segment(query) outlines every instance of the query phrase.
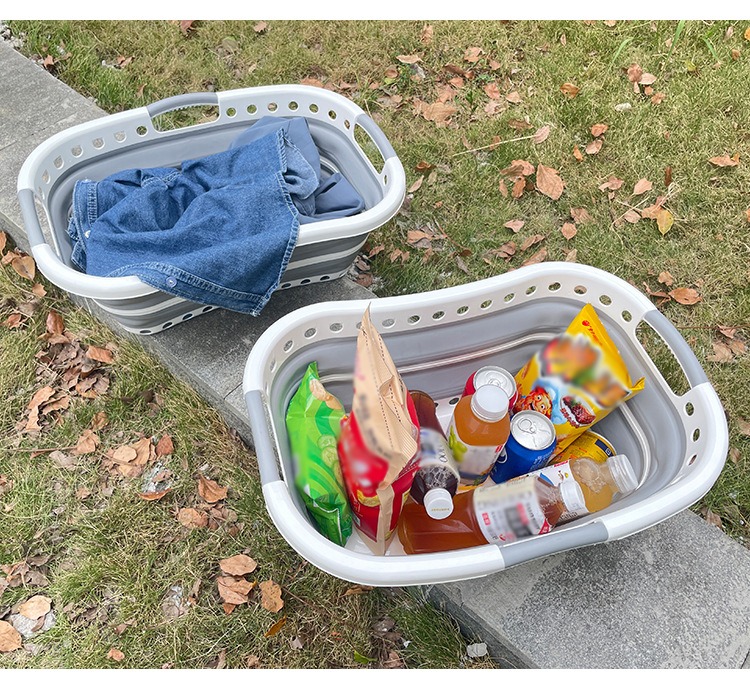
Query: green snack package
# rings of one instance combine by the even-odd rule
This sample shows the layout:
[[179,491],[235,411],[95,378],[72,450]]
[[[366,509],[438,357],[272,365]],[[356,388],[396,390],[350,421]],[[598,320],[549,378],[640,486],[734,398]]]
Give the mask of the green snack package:
[[325,389],[319,378],[317,363],[312,361],[308,367],[299,388],[294,395],[287,410],[286,421],[295,467],[295,485],[323,536],[343,547],[352,532],[352,516],[345,490],[338,458],[337,443],[341,430],[340,421],[346,414],[340,401]]

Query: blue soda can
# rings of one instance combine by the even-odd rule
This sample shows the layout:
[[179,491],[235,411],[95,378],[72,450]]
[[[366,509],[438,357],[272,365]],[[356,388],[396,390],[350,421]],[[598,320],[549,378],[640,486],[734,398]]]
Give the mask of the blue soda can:
[[556,435],[554,426],[550,419],[541,413],[533,410],[523,410],[515,414],[511,420],[509,439],[489,475],[494,483],[500,483],[543,467],[547,464],[554,451],[556,444]]

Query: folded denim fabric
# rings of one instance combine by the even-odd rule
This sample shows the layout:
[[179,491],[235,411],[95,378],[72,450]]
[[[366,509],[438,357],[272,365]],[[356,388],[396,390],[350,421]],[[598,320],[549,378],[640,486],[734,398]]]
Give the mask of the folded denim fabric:
[[181,168],[132,169],[116,173],[101,181],[81,180],[74,186],[72,214],[68,229],[73,247],[72,262],[88,274],[113,277],[134,275],[157,289],[193,301],[257,316],[279,284],[294,249],[299,231],[299,214],[292,196],[311,197],[319,183],[316,171],[280,129],[253,142],[181,164]]

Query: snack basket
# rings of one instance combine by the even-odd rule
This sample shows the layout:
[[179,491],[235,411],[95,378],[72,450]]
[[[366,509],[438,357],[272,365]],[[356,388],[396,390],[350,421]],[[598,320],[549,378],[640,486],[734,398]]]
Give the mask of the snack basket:
[[[75,181],[86,178],[98,180],[120,170],[158,166],[178,166],[180,162],[225,150],[240,132],[262,116],[306,116],[313,139],[320,152],[323,178],[337,171],[348,179],[365,201],[365,210],[354,216],[325,220],[300,226],[298,241],[279,287],[286,288],[343,277],[371,231],[384,224],[400,209],[405,193],[405,175],[402,165],[385,135],[370,117],[352,101],[327,89],[300,85],[279,85],[180,95],[143,107],[100,118],[68,129],[48,138],[29,155],[18,174],[18,198],[32,254],[41,272],[56,285],[70,293],[89,299],[108,312],[126,330],[140,334],[153,334],[213,308],[158,291],[134,276],[108,278],[87,275],[70,264],[71,247],[67,232],[72,193]],[[157,117],[175,110],[202,106],[217,107],[219,116],[214,120],[171,130],[158,130]]]
[[[300,555],[330,574],[349,581],[372,586],[396,586],[440,583],[479,577],[558,552],[619,539],[644,530],[691,506],[705,495],[720,474],[728,451],[728,430],[722,404],[693,353],[679,332],[645,296],[616,276],[588,266],[554,262],[530,266],[470,284],[430,292],[379,299],[320,303],[300,309],[275,322],[255,343],[245,366],[243,386],[267,508],[280,533]],[[470,373],[485,364],[499,364],[515,374],[544,342],[564,331],[585,303],[591,302],[619,350],[633,379],[645,377],[645,388],[594,427],[632,462],[640,483],[638,489],[602,511],[562,525],[548,534],[523,539],[503,546],[487,545],[476,548],[408,556],[396,537],[385,556],[373,556],[355,532],[343,549],[317,533],[294,489],[292,464],[285,424],[286,408],[310,361],[317,361],[322,383],[350,409],[352,396],[352,374],[359,323],[367,306],[408,389],[422,389],[435,399],[441,421],[446,424]],[[655,351],[677,361],[690,389],[678,396],[654,362]],[[647,336],[650,354],[640,340]]]

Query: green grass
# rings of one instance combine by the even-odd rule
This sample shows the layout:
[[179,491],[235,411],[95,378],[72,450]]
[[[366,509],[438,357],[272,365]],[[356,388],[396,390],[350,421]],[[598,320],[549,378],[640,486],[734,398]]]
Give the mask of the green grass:
[[[750,361],[747,352],[724,364],[712,360],[712,343],[723,341],[717,326],[737,326],[737,336],[750,343],[750,247],[747,211],[750,206],[750,113],[746,101],[750,42],[742,38],[749,21],[587,22],[432,22],[432,43],[420,41],[425,22],[270,21],[262,34],[253,29],[255,22],[197,21],[187,36],[171,21],[11,22],[14,35],[24,37],[23,52],[30,56],[69,55],[55,65],[56,76],[112,113],[178,94],[317,79],[354,100],[374,117],[394,146],[406,169],[408,187],[421,176],[415,167],[423,161],[434,167],[397,217],[371,235],[366,250],[383,247],[371,260],[377,295],[419,292],[479,279],[520,267],[538,246],[506,261],[485,254],[513,238],[518,246],[527,235],[544,234],[548,260],[562,260],[575,248],[578,261],[607,270],[643,289],[666,290],[656,279],[663,270],[672,274],[675,287],[695,287],[702,299],[694,307],[665,302],[661,310],[682,332],[716,388],[726,410],[733,452],[715,486],[693,509],[718,515],[726,533],[749,546],[747,523],[750,518],[750,438],[740,430],[749,420]],[[558,169],[566,187],[558,202],[532,191],[517,200],[499,193],[500,172],[516,158]],[[414,98],[432,104],[451,75],[444,67],[449,64],[475,70],[451,100],[457,110],[447,126],[439,127],[415,113]],[[35,346],[14,345],[13,387],[8,393],[14,421],[28,400]],[[630,206],[646,207],[666,192],[666,167],[673,171],[667,206],[676,219],[672,229],[662,236],[653,220],[617,223]],[[132,349],[129,371],[117,380],[133,395],[159,377],[159,385],[171,386],[163,371],[153,367],[138,374],[138,351]],[[660,105],[634,90],[625,73],[632,63],[657,77],[652,89],[666,95]],[[190,425],[191,406],[184,405],[158,429],[182,429],[188,443],[192,429],[203,436],[192,443],[212,443],[201,424]],[[495,80],[502,95],[517,90],[522,101],[488,116],[484,86]],[[428,227],[448,235],[451,240],[434,240],[432,256],[407,244],[407,231]],[[585,207],[592,217],[569,242],[559,233],[572,208]],[[595,122],[609,125],[601,151],[577,161],[571,152],[586,148]],[[131,405],[118,405],[118,418],[147,430],[143,416]],[[543,125],[552,127],[548,140],[536,146],[531,140],[503,142],[530,134]],[[625,182],[611,199],[597,187],[612,174]],[[709,157],[739,154],[739,166],[715,169]],[[353,666],[351,650],[338,647],[327,661]],[[635,183],[644,176],[653,182],[653,189],[640,197],[630,196]],[[49,490],[33,498],[46,512],[59,504]],[[254,485],[229,465],[230,459],[220,461],[236,478],[237,490]],[[475,45],[483,50],[476,65],[463,60],[466,49]],[[156,541],[146,555],[160,566],[165,551]],[[568,81],[581,88],[577,97],[567,98],[559,88]],[[513,218],[526,221],[517,236],[502,225]],[[289,572],[296,559],[277,557],[272,560]],[[375,607],[365,599],[360,606],[365,620],[374,614]],[[414,67],[398,61],[399,55],[415,55],[421,59]],[[134,58],[124,69],[109,67],[120,56]],[[25,539],[35,526],[30,513],[22,526]],[[305,651],[284,652],[291,662],[303,661]],[[397,248],[410,254],[406,262],[389,258]],[[66,438],[86,423],[94,409],[89,409]],[[154,515],[164,504],[129,512]],[[189,448],[190,468],[192,472],[201,459]],[[170,393],[170,402],[190,394],[181,389]],[[308,567],[311,583],[326,580]],[[529,127],[519,131],[517,121],[527,118]],[[192,574],[204,575],[207,568],[196,565]],[[252,513],[264,520],[259,501]],[[393,95],[402,97],[400,106],[393,107]],[[496,135],[502,142],[489,150]]]

